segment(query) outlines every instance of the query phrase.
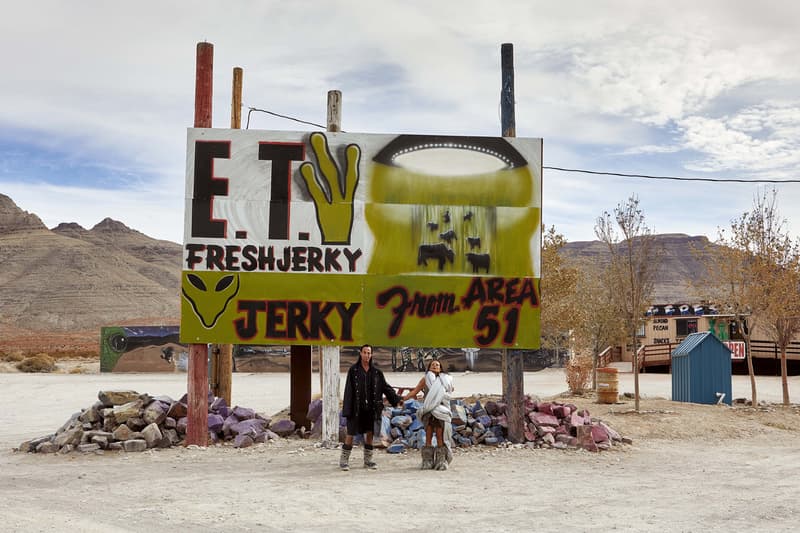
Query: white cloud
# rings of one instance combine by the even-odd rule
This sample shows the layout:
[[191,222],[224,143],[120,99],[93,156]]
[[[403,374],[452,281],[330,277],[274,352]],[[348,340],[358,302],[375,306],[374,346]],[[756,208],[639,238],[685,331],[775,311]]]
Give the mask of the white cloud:
[[[75,221],[89,227],[108,215],[146,233],[172,240],[181,240],[186,128],[193,124],[196,42],[206,40],[214,44],[214,125],[229,127],[231,68],[244,67],[244,104],[324,124],[326,92],[335,88],[343,91],[343,128],[348,131],[499,135],[500,44],[514,43],[517,135],[543,137],[545,165],[664,175],[678,170],[752,177],[793,177],[799,162],[800,104],[794,95],[800,85],[800,42],[796,35],[800,3],[771,0],[756,3],[677,0],[668,4],[605,0],[597,2],[510,0],[499,5],[473,0],[430,2],[333,0],[323,3],[264,1],[143,1],[130,5],[95,0],[69,3],[45,0],[10,5],[0,21],[0,46],[9,52],[0,59],[0,126],[5,136],[56,151],[137,183],[118,192],[26,183],[23,175],[1,185],[3,192],[51,222]],[[752,202],[751,186],[700,186],[545,173],[544,219],[569,229],[568,238],[590,239],[595,217],[637,191],[660,231],[711,232]],[[252,128],[286,130],[311,128],[262,114],[252,116]],[[788,216],[800,220],[798,186],[781,188]],[[167,213],[160,222],[152,213]],[[675,217],[676,210],[693,214]]]
[[717,118],[694,116],[678,121],[684,136],[684,147],[701,154],[700,158],[686,164],[687,168],[700,171],[723,171],[738,170],[750,174],[757,172],[769,173],[771,177],[778,179],[794,176],[800,159],[800,101],[788,102],[768,102],[744,109],[734,115]]

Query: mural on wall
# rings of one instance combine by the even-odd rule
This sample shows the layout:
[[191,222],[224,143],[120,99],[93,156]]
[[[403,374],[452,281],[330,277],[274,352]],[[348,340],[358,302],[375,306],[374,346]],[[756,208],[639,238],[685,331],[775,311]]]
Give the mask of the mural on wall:
[[189,348],[179,342],[179,326],[115,326],[101,328],[100,372],[173,372],[177,370],[186,370],[186,360]]
[[187,152],[186,217],[183,260],[181,341],[190,343],[215,342],[238,344],[313,344],[456,347],[536,349],[539,345],[539,282],[541,206],[541,139],[401,135],[397,136],[335,133],[268,132],[245,130],[190,129]]

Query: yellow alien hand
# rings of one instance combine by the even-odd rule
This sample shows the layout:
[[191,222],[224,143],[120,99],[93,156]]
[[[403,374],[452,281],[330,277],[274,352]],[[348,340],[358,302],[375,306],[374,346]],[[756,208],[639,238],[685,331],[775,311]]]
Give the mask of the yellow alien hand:
[[300,170],[308,191],[314,201],[318,225],[322,234],[322,244],[350,244],[354,212],[353,199],[359,179],[359,166],[361,151],[359,145],[351,144],[345,148],[345,166],[343,179],[339,168],[330,152],[326,136],[322,133],[316,132],[310,135],[310,143],[318,165],[319,173],[317,177],[314,165],[309,162],[301,164]]

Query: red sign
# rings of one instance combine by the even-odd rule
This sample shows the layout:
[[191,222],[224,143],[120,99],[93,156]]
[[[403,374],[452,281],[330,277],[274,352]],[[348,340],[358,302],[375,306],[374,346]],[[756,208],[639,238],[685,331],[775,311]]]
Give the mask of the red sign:
[[744,360],[746,352],[745,342],[741,341],[722,341],[731,351],[731,360]]

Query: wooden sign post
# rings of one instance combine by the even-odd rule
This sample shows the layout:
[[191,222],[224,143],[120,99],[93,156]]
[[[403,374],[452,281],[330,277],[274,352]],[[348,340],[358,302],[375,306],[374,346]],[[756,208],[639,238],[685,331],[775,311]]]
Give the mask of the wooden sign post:
[[[189,348],[187,395],[187,428],[185,445],[193,445],[206,446],[208,437],[208,395],[209,391],[208,368],[208,344],[191,344]],[[194,128],[210,128],[212,123],[213,71],[213,44],[204,42],[197,45],[196,58],[196,76]]]
[[[323,447],[337,447],[339,440],[339,409],[340,367],[340,346],[322,346],[321,351],[321,362],[320,367],[322,402],[323,409],[322,414],[322,431],[321,438]],[[337,132],[341,130],[341,104],[342,96],[340,91],[331,89],[328,93],[327,102],[327,131],[332,132]]]

